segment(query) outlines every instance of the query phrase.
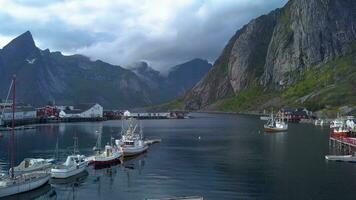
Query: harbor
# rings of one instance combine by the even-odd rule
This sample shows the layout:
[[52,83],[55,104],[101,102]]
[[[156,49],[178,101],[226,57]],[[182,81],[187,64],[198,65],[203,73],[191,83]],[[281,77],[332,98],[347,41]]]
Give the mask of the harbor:
[[[193,118],[182,120],[175,119],[169,120],[142,120],[143,134],[148,141],[161,138],[161,142],[150,146],[147,152],[135,157],[126,158],[121,162],[106,168],[96,169],[91,165],[87,168],[87,173],[77,178],[62,181],[50,180],[51,188],[40,188],[37,198],[42,199],[86,199],[90,200],[99,199],[107,199],[113,196],[119,199],[164,199],[184,196],[189,197],[194,196],[206,199],[235,199],[239,197],[247,199],[260,198],[287,198],[292,191],[298,199],[313,198],[333,198],[352,199],[345,185],[356,184],[353,171],[355,165],[351,163],[335,162],[326,162],[324,156],[330,154],[330,128],[323,128],[309,124],[301,124],[290,123],[287,132],[273,133],[263,133],[264,122],[253,116],[239,115],[192,113]],[[80,154],[90,156],[101,132],[102,148],[112,137],[120,139],[122,123],[121,119],[108,121],[44,124],[34,125],[35,129],[16,131],[17,143],[17,165],[26,158],[52,158],[56,153],[56,144],[58,139],[58,156],[61,164],[73,150],[73,136],[78,137],[78,149]],[[0,155],[0,164],[3,174],[9,169],[7,145],[9,136],[6,132],[0,140],[0,150],[5,153]],[[297,180],[311,179],[313,181],[292,181]],[[333,190],[325,190],[321,188],[333,188]]]

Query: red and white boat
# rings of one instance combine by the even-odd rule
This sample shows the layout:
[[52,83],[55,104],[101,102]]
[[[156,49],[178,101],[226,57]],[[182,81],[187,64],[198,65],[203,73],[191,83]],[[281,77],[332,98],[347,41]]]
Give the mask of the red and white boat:
[[121,160],[123,155],[121,150],[118,148],[114,146],[108,145],[106,145],[104,151],[102,152],[99,151],[97,155],[94,155],[91,159],[90,163],[94,165],[94,167],[99,166],[104,166],[111,165],[115,164],[120,163]]
[[88,160],[89,164],[93,164],[95,168],[105,167],[106,166],[116,164],[121,162],[123,155],[122,150],[121,148],[114,145],[111,145],[107,144],[102,152],[101,147],[101,132],[98,137],[96,145],[93,149],[96,153],[95,155],[87,158],[87,162]]

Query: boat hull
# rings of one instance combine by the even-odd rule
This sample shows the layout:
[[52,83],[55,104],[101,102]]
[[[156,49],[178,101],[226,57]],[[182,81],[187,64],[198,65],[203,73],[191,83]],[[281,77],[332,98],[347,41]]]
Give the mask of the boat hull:
[[78,168],[66,169],[52,169],[51,172],[51,177],[54,178],[59,179],[63,179],[71,177],[81,173],[85,171],[87,166],[85,165],[83,165]]
[[7,187],[0,187],[0,197],[4,197],[13,195],[21,193],[30,191],[38,188],[48,183],[48,182],[50,178],[50,174],[46,175],[46,176],[30,180],[23,183],[15,184],[11,186]]
[[340,162],[347,162],[356,163],[356,157],[351,155],[340,155],[342,156],[336,155],[326,155],[325,158],[326,160]]
[[286,128],[277,128],[267,127],[265,126],[264,128],[265,132],[283,132],[289,130]]
[[94,165],[94,168],[99,168],[113,165],[118,164],[122,161],[121,160],[122,154],[119,154],[119,155],[111,157],[96,157],[94,156],[90,164]]

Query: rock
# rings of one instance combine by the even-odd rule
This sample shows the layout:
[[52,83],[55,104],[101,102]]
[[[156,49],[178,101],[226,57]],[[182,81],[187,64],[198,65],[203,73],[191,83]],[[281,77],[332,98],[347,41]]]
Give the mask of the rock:
[[343,56],[349,52],[351,46],[356,43],[356,0],[290,0],[284,7],[253,20],[238,31],[230,40],[208,74],[185,95],[185,109],[201,109],[216,101],[230,96],[237,95],[243,90],[253,87],[263,87],[265,90],[269,88],[280,90],[289,86],[300,80],[306,70]]

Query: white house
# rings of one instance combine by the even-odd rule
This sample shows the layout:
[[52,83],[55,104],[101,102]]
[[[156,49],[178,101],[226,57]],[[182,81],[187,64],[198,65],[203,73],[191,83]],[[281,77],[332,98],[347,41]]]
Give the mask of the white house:
[[100,105],[96,103],[97,104],[81,104],[71,107],[74,109],[70,109],[62,110],[60,114],[62,114],[59,116],[63,116],[67,118],[92,118],[103,117],[103,107]]

